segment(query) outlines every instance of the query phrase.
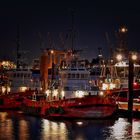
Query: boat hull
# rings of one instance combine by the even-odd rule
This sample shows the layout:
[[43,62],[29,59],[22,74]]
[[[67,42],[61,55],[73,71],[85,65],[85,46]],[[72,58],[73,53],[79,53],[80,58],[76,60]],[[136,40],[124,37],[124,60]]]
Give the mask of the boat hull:
[[11,98],[1,97],[0,100],[0,110],[4,110],[13,109],[18,109],[20,107],[21,103],[20,101],[16,101],[16,99]]
[[79,108],[64,108],[64,113],[51,113],[47,116],[49,117],[58,118],[78,118],[87,119],[85,118],[92,119],[98,119],[111,117],[113,115],[116,108],[117,107],[107,106],[103,105],[105,106],[96,106],[84,108],[83,107]]
[[11,109],[9,110],[19,109],[24,99],[25,98],[32,95],[33,92],[32,91],[29,91],[25,92],[12,93],[5,95],[1,95],[0,98],[0,110],[6,110]]
[[[128,110],[128,102],[126,102],[118,101],[117,104],[118,102],[118,107],[119,109]],[[140,102],[133,102],[133,111],[140,111]]]
[[104,118],[109,117],[113,115],[117,108],[115,101],[116,100],[95,96],[88,96],[84,98],[77,98],[61,100],[48,102],[49,101],[34,101],[27,99],[24,102],[21,107],[23,111],[23,113],[32,115],[48,117],[52,117],[57,118],[55,117],[72,118]]

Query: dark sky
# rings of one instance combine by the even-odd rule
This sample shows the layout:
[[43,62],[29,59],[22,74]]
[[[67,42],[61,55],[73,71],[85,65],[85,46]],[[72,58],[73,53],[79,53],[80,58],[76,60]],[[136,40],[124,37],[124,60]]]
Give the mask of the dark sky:
[[[21,49],[28,52],[28,58],[35,58],[39,57],[41,48],[40,43],[42,39],[44,43],[44,48],[47,47],[48,38],[51,38],[55,48],[60,48],[60,43],[59,34],[63,32],[63,36],[67,33],[71,25],[71,9],[74,9],[75,13],[75,23],[74,25],[76,29],[75,48],[83,49],[83,53],[84,57],[91,59],[97,55],[98,47],[103,47],[103,52],[106,56],[108,54],[109,48],[105,37],[105,33],[108,32],[111,40],[112,40],[115,31],[123,24],[127,26],[128,30],[128,47],[139,50],[140,40],[140,11],[139,4],[138,0],[129,1],[127,0],[96,0],[61,0],[45,0],[47,1],[35,0],[1,0],[0,3],[0,58],[14,59],[16,50],[16,44],[17,24],[21,25],[20,26],[20,45]],[[48,32],[50,32],[50,37],[47,36]],[[40,37],[40,33],[41,35],[41,40]]]

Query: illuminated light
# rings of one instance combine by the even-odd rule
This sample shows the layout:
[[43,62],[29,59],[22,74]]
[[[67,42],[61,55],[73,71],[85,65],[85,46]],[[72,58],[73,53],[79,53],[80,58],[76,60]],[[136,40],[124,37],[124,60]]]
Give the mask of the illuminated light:
[[2,93],[5,93],[6,91],[6,89],[3,85],[1,91],[2,89]]
[[52,92],[50,90],[46,90],[45,92],[46,96],[50,96],[48,95]]
[[53,52],[55,51],[51,50],[51,54],[55,53]]
[[119,53],[116,57],[117,60],[120,61],[122,60],[122,55],[120,54]]
[[132,54],[132,60],[137,60],[137,55],[136,54]]
[[102,57],[101,53],[100,55],[99,53],[98,57]]
[[1,87],[2,93],[7,93],[5,92],[9,93],[11,90],[9,86],[7,87],[3,86]]
[[89,83],[90,84],[93,82],[90,80]]
[[7,118],[8,113],[6,112],[0,112],[1,122],[4,122],[8,119]]
[[140,127],[140,122],[136,120],[136,122],[134,119],[132,127],[132,134],[134,138],[135,139],[139,139],[140,137],[140,129],[139,125]]
[[114,65],[117,67],[128,67],[128,66],[127,62],[123,61],[119,62]]
[[113,63],[113,60],[111,58],[111,63]]
[[124,26],[122,27],[118,30],[122,33],[125,33],[129,30]]
[[76,122],[76,124],[81,126],[82,124],[83,126],[83,122]]
[[100,83],[103,83],[102,79],[101,81],[100,79]]
[[9,61],[2,61],[1,64],[3,67],[7,69],[16,68],[16,66],[13,62]]
[[107,90],[108,88],[108,84],[103,83],[102,86],[102,90]]
[[138,85],[137,82],[134,82],[133,85],[136,86]]
[[109,89],[114,89],[116,87],[115,84],[111,83],[110,84]]
[[7,87],[7,92],[10,92],[11,90],[11,88],[9,87]]
[[19,87],[19,91],[21,92],[25,92],[27,89],[27,87],[26,87],[22,86],[24,87]]
[[104,94],[103,90],[102,92],[101,90],[99,93],[100,96],[103,96]]
[[131,127],[130,124],[129,125],[125,118],[119,118],[116,122],[112,127],[112,137],[115,139],[120,139],[124,137],[125,139],[126,135],[126,134],[130,127]]
[[29,132],[28,128],[29,129],[27,121],[23,120],[20,120],[19,123],[19,130],[20,136],[19,134],[19,139],[28,139],[28,135],[25,134],[29,133],[28,130]]
[[126,28],[122,28],[121,31],[121,32],[125,32],[124,33],[128,30]]
[[53,92],[53,96],[57,96],[58,94],[58,90],[56,88]]
[[65,95],[65,93],[62,89],[61,94],[61,96],[64,97]]
[[77,90],[79,91],[75,91],[75,96],[79,98],[85,97],[83,96],[87,94],[87,93],[83,91],[81,91]]

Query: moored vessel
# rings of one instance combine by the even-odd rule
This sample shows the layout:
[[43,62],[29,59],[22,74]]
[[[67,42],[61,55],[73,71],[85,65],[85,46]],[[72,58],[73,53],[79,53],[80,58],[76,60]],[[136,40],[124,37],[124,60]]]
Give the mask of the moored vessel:
[[[90,82],[90,73],[86,68],[83,62],[83,61],[80,60],[78,56],[77,51],[69,50],[66,52],[60,53],[59,51],[59,54],[63,55],[63,57],[61,56],[61,61],[56,63],[57,60],[56,60],[52,58],[57,58],[56,56],[58,51],[52,50],[44,50],[42,58],[43,58],[42,63],[43,64],[41,70],[42,86],[43,90],[42,93],[37,93],[39,94],[34,93],[30,98],[31,99],[27,98],[23,101],[22,108],[23,112],[28,114],[33,115],[48,117],[53,117],[58,118],[56,117],[69,118],[97,118],[95,119],[102,118],[111,117],[114,113],[116,110],[117,106],[115,100],[111,97],[107,96],[101,91],[97,88],[94,91],[95,88],[91,86]],[[48,74],[49,69],[50,63],[51,65],[51,75]],[[51,62],[48,61],[48,58],[50,58]]]

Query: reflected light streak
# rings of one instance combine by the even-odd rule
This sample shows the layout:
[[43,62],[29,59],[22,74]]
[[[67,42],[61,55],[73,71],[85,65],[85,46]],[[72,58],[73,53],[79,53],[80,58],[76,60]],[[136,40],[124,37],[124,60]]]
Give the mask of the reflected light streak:
[[133,120],[132,131],[132,135],[134,139],[140,139],[140,120]]
[[27,121],[23,120],[20,120],[19,123],[19,132],[20,136],[19,134],[19,139],[24,140],[25,140],[29,139],[29,135],[26,134],[29,134],[28,130],[29,132],[28,128],[29,130],[28,126]]
[[42,134],[42,139],[49,139],[56,140],[54,139],[60,140],[58,139],[62,140],[66,140],[67,138],[67,133],[66,129],[67,131],[65,123],[61,122],[55,122],[49,121],[45,119],[44,119],[42,123],[42,130],[43,128],[42,132],[41,136]]
[[132,133],[132,127],[130,123],[128,123],[127,119],[123,118],[119,118],[111,129],[112,129],[112,138],[114,138],[118,140],[122,139],[126,137],[127,139],[128,135],[130,139],[130,134],[128,133]]
[[2,112],[1,114],[0,112],[0,126],[1,124],[0,131],[0,139],[6,140],[4,139],[13,140],[14,140],[13,133],[13,125],[12,120],[8,119],[7,116],[8,114],[6,112]]
[[6,118],[8,114],[6,112],[2,112],[2,114],[0,111],[0,123],[6,120]]

